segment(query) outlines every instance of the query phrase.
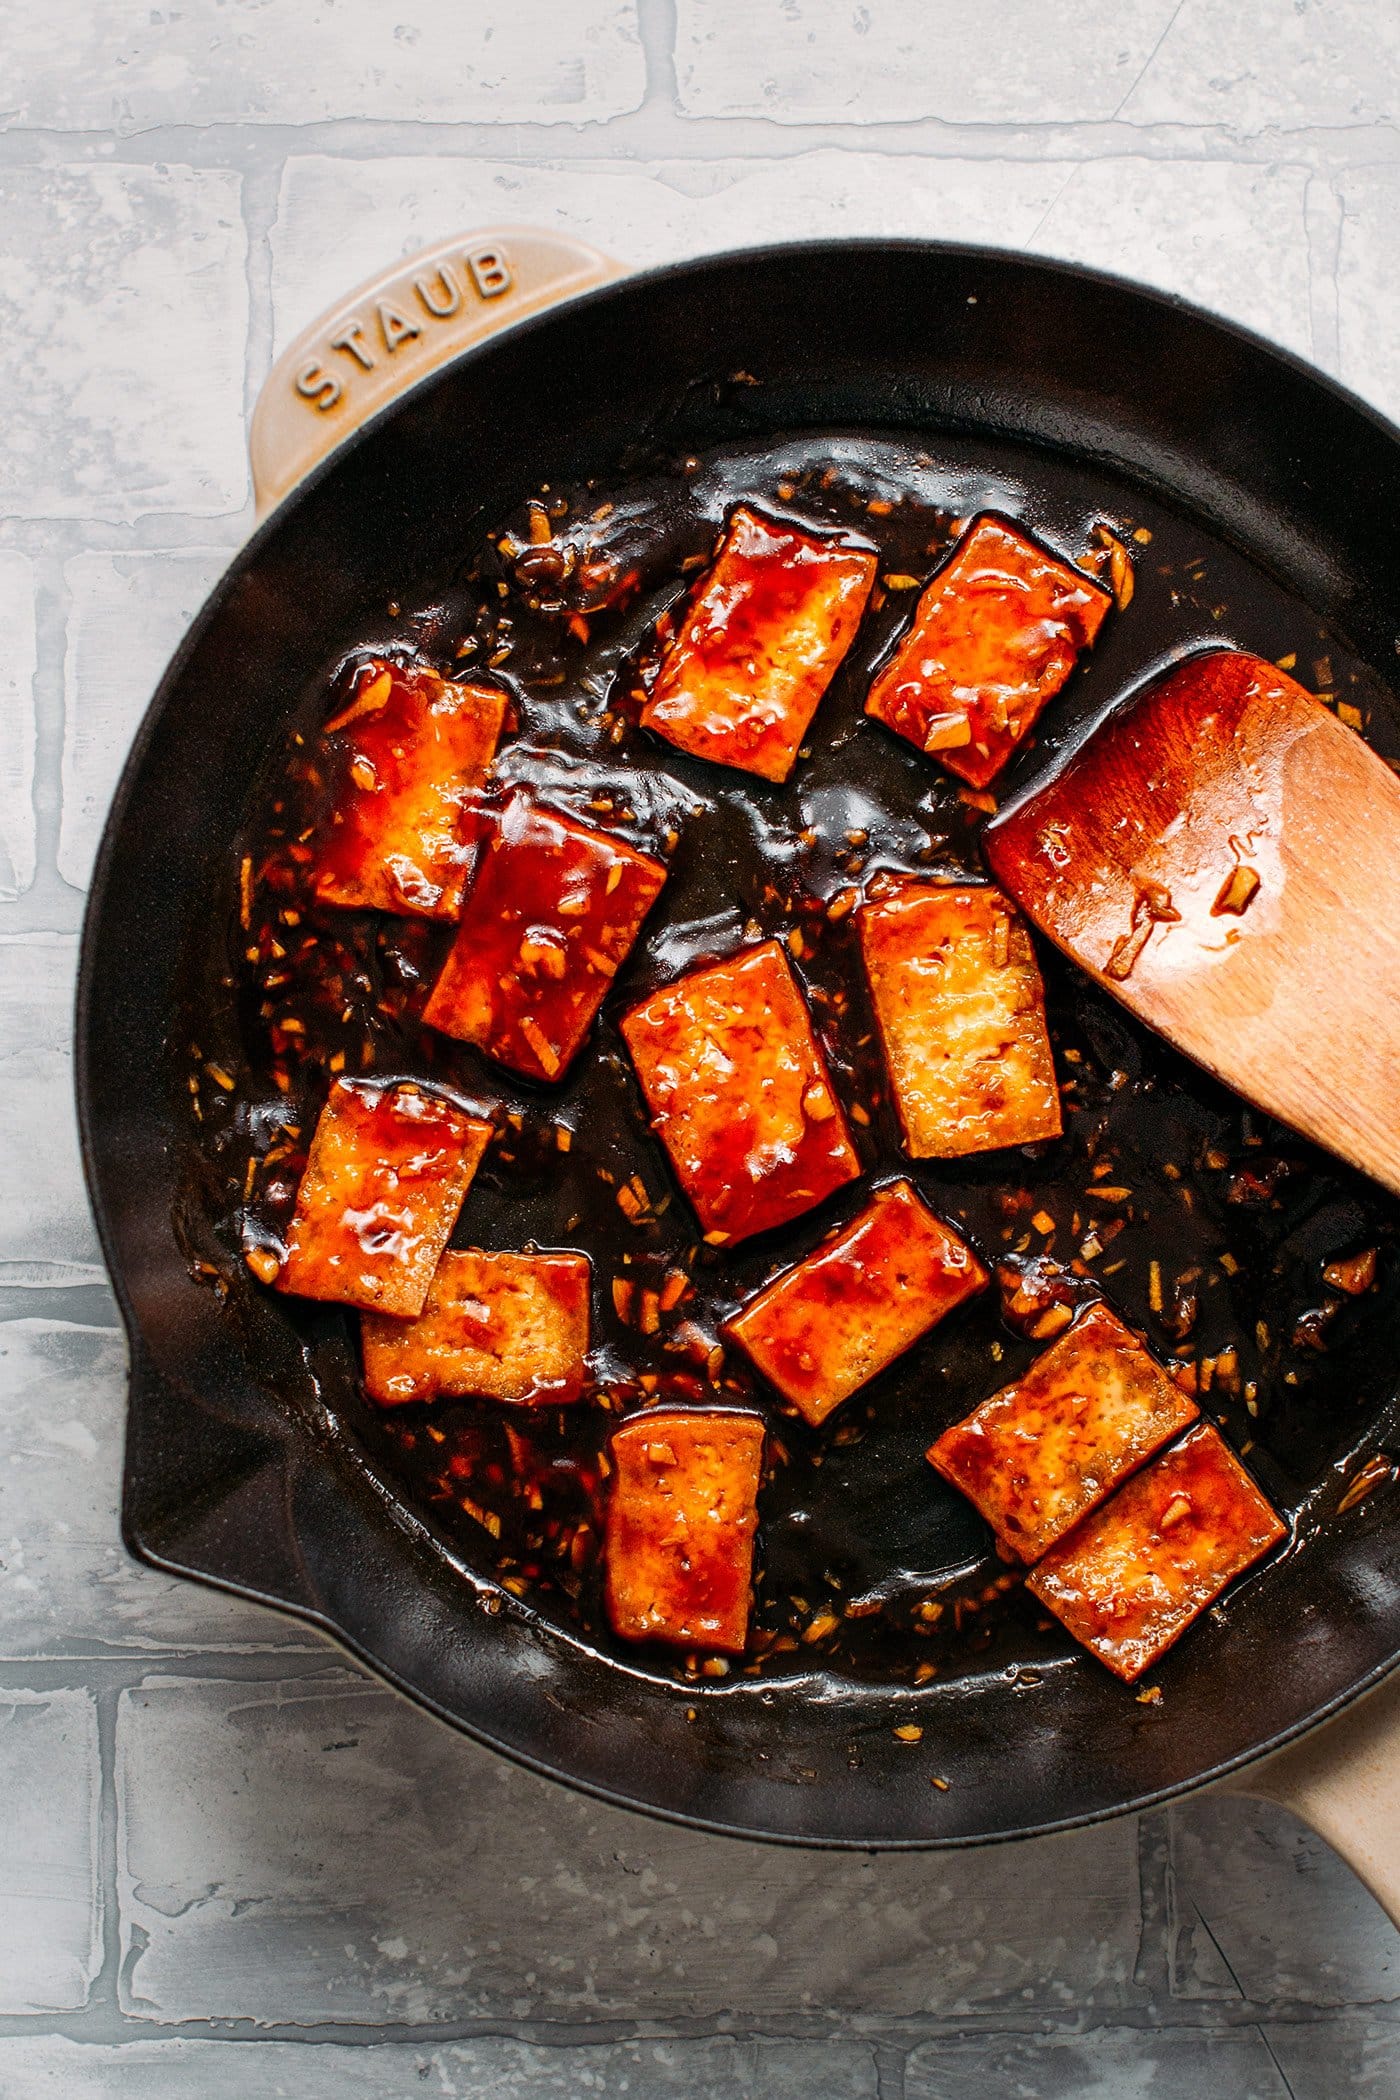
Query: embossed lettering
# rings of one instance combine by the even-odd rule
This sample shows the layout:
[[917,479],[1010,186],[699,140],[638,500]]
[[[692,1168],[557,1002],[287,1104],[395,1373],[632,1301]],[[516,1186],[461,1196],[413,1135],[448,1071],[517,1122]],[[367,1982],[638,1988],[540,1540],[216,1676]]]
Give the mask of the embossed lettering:
[[341,384],[319,361],[311,360],[302,366],[296,374],[294,382],[297,393],[324,412],[335,406],[342,397],[343,390]]
[[381,300],[377,307],[378,320],[386,350],[392,353],[403,343],[421,335],[422,331],[420,325],[407,316],[398,308],[387,301]]
[[[461,301],[461,293],[445,264],[440,264],[431,278],[415,278],[414,288],[423,307],[431,315],[437,318],[447,318],[458,311]],[[439,303],[436,293],[440,289],[443,303]]]
[[493,249],[482,249],[464,257],[478,292],[484,300],[500,296],[511,289],[514,281],[509,263],[500,251]]
[[348,353],[366,372],[375,369],[375,360],[363,344],[363,324],[357,319],[351,319],[339,334],[330,339],[330,347]]

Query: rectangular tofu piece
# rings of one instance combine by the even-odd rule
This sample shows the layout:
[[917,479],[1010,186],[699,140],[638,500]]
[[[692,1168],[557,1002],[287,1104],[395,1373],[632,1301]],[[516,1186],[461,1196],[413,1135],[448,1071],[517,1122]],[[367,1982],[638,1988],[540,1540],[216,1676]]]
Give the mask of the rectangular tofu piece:
[[837,1407],[988,1281],[987,1272],[967,1244],[926,1206],[906,1179],[877,1190],[866,1208],[801,1261],[768,1284],[724,1325],[760,1370],[812,1425],[819,1426]]
[[991,781],[1068,678],[1080,651],[1091,645],[1112,602],[1111,594],[1079,569],[1052,554],[1004,520],[988,514],[975,519],[951,555],[922,592],[911,625],[871,687],[865,710],[977,788]]
[[1061,1133],[1061,1110],[1044,1010],[1043,986],[1027,927],[1003,894],[988,886],[944,886],[914,879],[860,908],[859,924],[864,960],[907,1150],[912,1158],[948,1158],[1053,1138]]
[[659,1641],[714,1652],[743,1653],[747,1635],[764,1427],[759,1417],[739,1413],[656,1409],[628,1419],[610,1441],[614,1472],[606,1523],[604,1556],[607,1611],[615,1632],[624,1639]]
[[1027,1580],[1027,1588],[1110,1670],[1130,1683],[1151,1666],[1228,1586],[1283,1538],[1288,1529],[1216,1429],[1203,1423],[1134,1477],[1119,1493],[1047,1554]]
[[926,1455],[938,1472],[972,1501],[1008,1551],[1027,1563],[1034,1562],[1199,1413],[1197,1408],[1108,1307],[1096,1303],[1036,1360],[1022,1379],[998,1391],[940,1437]]
[[410,1082],[391,1084],[337,1080],[317,1121],[287,1240],[287,1254],[274,1283],[281,1291],[411,1319],[422,1311],[431,1282],[491,1133],[491,1127],[451,1099]]
[[476,874],[452,949],[427,1003],[424,1020],[450,1036],[476,1045],[502,1064],[532,1080],[560,1080],[579,1049],[615,974],[631,950],[647,912],[665,883],[666,867],[616,838],[515,794],[484,841]]
[[383,1405],[432,1400],[440,1396],[482,1398],[525,1406],[563,1405],[577,1400],[583,1391],[590,1332],[590,1261],[574,1253],[489,1253],[473,1249],[444,1253],[420,1316],[408,1322],[366,1313],[361,1321],[364,1373],[368,1397]]
[[312,888],[317,900],[332,905],[451,920],[460,910],[470,866],[472,821],[476,798],[495,754],[507,702],[501,690],[478,683],[445,682],[433,669],[375,661],[361,670],[351,702],[324,727],[319,764],[332,786],[329,807],[313,841]]
[[786,952],[777,941],[766,941],[663,987],[630,1011],[620,1023],[657,1131],[711,1245],[731,1243],[791,1220],[861,1173],[860,1164]]
[[641,718],[644,724],[687,753],[779,782],[787,778],[820,700],[854,638],[875,578],[877,554],[740,507],[733,514],[716,559],[699,584],[677,635],[666,650]]

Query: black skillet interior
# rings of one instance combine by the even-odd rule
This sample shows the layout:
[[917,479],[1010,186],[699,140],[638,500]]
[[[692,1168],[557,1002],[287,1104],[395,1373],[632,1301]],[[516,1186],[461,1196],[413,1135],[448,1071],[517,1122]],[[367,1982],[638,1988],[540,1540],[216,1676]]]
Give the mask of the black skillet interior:
[[[155,1562],[304,1612],[441,1714],[527,1762],[622,1801],[728,1830],[840,1844],[951,1843],[1054,1827],[1117,1811],[1193,1784],[1301,1727],[1389,1666],[1400,1645],[1388,1488],[1338,1518],[1339,1465],[1386,1442],[1397,1335],[1389,1298],[1260,1433],[1256,1470],[1297,1521],[1295,1545],[1155,1675],[1164,1697],[1145,1705],[1094,1665],[1016,1624],[916,1689],[857,1653],[800,1655],[776,1676],[691,1684],[501,1590],[463,1532],[444,1530],[414,1493],[412,1471],[336,1387],[338,1335],[237,1283],[228,1308],[189,1275],[191,1125],[179,1103],[188,1046],[180,1008],[192,934],[225,894],[244,805],[308,693],[349,646],[386,632],[386,606],[437,603],[446,577],[541,484],[614,486],[691,454],[703,463],[671,508],[710,516],[747,481],[762,492],[847,445],[852,461],[924,481],[930,509],[999,502],[1069,541],[1092,514],[1152,525],[1133,615],[1110,629],[1059,736],[1169,649],[1212,638],[1334,656],[1390,756],[1400,743],[1384,676],[1400,643],[1400,440],[1361,407],[1280,354],[1171,302],[1083,273],[1003,255],[922,246],[842,244],[722,258],[623,283],[464,359],[407,397],[296,494],[239,557],[168,674],[118,795],[90,904],[79,995],[79,1090],[88,1175],[134,1348],[124,1523],[133,1549]],[[856,1519],[822,1541],[850,1589],[976,1557],[980,1542],[955,1508],[932,1537],[864,1454],[876,1439],[840,1447],[824,1508]],[[1086,1029],[1090,1063],[1133,1066],[1131,1114],[1186,1118],[1192,1145],[1240,1139],[1236,1108],[1166,1053],[1115,1028],[1112,1010],[1051,971],[1059,1031]],[[1361,1183],[1312,1159],[1299,1169],[1304,1198],[1258,1246],[1311,1256],[1350,1235],[1390,1239],[1391,1215]],[[929,798],[928,768],[887,739],[862,753],[859,784],[885,810]],[[925,1424],[904,1390],[884,1395],[885,1448],[916,1462]],[[970,1206],[985,1240],[996,1176],[925,1185],[939,1207]],[[853,815],[837,736],[802,790]],[[957,865],[959,805],[918,812]],[[889,1502],[882,1547],[863,1567],[865,1516]],[[719,831],[722,860],[744,819],[737,789]],[[1140,1320],[1141,1263],[1117,1301]]]

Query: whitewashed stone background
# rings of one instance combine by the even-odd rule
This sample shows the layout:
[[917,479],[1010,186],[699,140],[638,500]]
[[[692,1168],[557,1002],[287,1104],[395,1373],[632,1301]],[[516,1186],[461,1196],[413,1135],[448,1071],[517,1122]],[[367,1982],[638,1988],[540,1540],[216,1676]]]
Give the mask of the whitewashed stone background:
[[124,1358],[81,1187],[70,1100],[69,1005],[84,887],[115,773],[166,655],[249,524],[246,415],[271,355],[332,295],[426,238],[505,217],[573,229],[638,264],[747,241],[841,231],[965,236],[1085,260],[1183,292],[1290,345],[1400,416],[1400,3],[1379,0],[551,0],[0,0],[0,1776],[0,2100],[337,2100],[415,2092],[489,2100],[628,2094],[639,2100],[1329,2100],[1400,2092],[1400,1940],[1318,1841],[1272,1811],[1214,1800],[1064,1841],[952,1859],[827,1858],[702,1839],[596,1808],[477,1752],[366,1681],[315,1639],[247,1606],[168,1583],[126,1562],[116,1537]]

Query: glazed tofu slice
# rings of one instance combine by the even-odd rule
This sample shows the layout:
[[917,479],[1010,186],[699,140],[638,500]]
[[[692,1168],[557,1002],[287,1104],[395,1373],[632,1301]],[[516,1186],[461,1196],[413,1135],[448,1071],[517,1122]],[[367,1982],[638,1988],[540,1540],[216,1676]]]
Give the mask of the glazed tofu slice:
[[860,1174],[858,1157],[784,948],[770,940],[682,977],[631,1009],[621,1024],[653,1121],[710,1242],[717,1246],[790,1221]]
[[425,1008],[425,1021],[448,1035],[476,1045],[502,1064],[532,1080],[557,1081],[573,1059],[666,877],[665,866],[617,839],[516,795],[510,799],[486,841],[453,947]]
[[444,1253],[420,1316],[407,1322],[366,1313],[361,1324],[366,1391],[383,1406],[447,1396],[484,1398],[528,1407],[575,1402],[583,1392],[590,1327],[590,1263],[586,1256],[569,1253],[486,1253],[476,1249]]
[[1105,1305],[1089,1307],[1019,1381],[1000,1390],[940,1437],[926,1455],[935,1468],[973,1502],[1008,1551],[1027,1563],[1036,1561],[1150,1457],[1198,1415],[1199,1410]]
[[876,575],[877,555],[741,507],[734,512],[724,539],[661,663],[641,720],[685,752],[779,782],[787,778],[817,707],[856,633]]
[[1053,1138],[1062,1131],[1060,1104],[1045,1016],[1043,986],[1027,928],[1001,892],[986,886],[947,886],[910,880],[860,909],[859,927],[865,963],[907,1151],[914,1158],[947,1158]]
[[978,788],[994,779],[1045,706],[1065,684],[1081,651],[1092,644],[1112,602],[1111,595],[1082,571],[1052,554],[1003,519],[988,514],[975,519],[950,557],[922,593],[911,625],[871,688],[865,710]]
[[1135,1681],[1229,1585],[1282,1539],[1288,1529],[1215,1428],[1202,1424],[1134,1477],[1119,1493],[1047,1554],[1028,1579],[1027,1588],[1102,1662],[1124,1680]]
[[362,669],[351,702],[324,727],[321,766],[334,785],[328,811],[313,842],[312,887],[321,903],[454,920],[460,910],[470,865],[472,820],[476,798],[495,753],[505,709],[505,695],[493,686],[445,681],[431,669],[376,661]]
[[453,1100],[409,1082],[386,1085],[340,1080],[335,1081],[314,1132],[276,1287],[290,1293],[410,1318],[421,1312],[438,1264],[492,1131]]
[[989,1280],[986,1271],[966,1243],[925,1205],[909,1182],[903,1179],[878,1190],[865,1210],[796,1265],[778,1276],[725,1325],[770,1382],[815,1426]]
[[759,1418],[734,1412],[655,1410],[631,1418],[612,1436],[613,1481],[605,1532],[605,1588],[610,1621],[619,1636],[725,1653],[743,1653],[750,1611],[753,1553],[764,1430]]

